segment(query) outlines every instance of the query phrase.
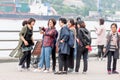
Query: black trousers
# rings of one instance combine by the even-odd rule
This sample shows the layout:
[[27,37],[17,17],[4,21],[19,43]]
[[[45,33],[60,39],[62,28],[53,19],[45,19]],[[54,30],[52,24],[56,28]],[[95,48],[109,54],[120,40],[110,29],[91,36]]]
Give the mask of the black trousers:
[[70,48],[70,55],[68,55],[68,68],[74,69],[74,48]]
[[[59,71],[66,71],[68,70],[67,59],[68,61],[67,57],[68,59],[68,55],[66,54],[59,54]],[[64,70],[63,69],[64,67]]]
[[55,70],[56,64],[56,47],[53,47],[52,52],[52,70]]
[[[113,67],[112,67],[112,71],[115,71],[116,70],[117,60],[116,58],[114,58],[113,54],[114,55],[114,51],[110,51],[108,53],[107,69],[108,71],[111,71],[111,62],[112,62],[112,59],[113,59]],[[113,57],[113,58],[112,58]]]
[[104,53],[103,51],[104,45],[98,45],[98,56],[99,58],[103,57]]
[[79,72],[80,62],[82,55],[83,57],[83,71],[86,72],[88,68],[88,60],[87,62],[88,56],[88,49],[87,49],[84,47],[80,47],[78,46],[76,58],[76,65],[75,72]]
[[27,66],[25,67],[28,68],[30,67],[31,57],[31,51],[25,51],[24,53],[23,51],[23,55],[21,59],[20,60],[19,65],[22,65],[20,66],[24,65],[25,61]]

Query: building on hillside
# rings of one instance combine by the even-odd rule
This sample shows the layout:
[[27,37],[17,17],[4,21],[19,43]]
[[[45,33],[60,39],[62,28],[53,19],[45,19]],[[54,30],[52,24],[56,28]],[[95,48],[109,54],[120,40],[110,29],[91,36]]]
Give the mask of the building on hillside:
[[78,7],[83,7],[84,6],[84,2],[83,4],[82,0],[64,0],[64,2],[63,2],[65,5]]
[[120,17],[120,11],[116,11],[115,14],[115,15],[119,15]]
[[99,16],[99,13],[96,11],[89,11],[89,16]]

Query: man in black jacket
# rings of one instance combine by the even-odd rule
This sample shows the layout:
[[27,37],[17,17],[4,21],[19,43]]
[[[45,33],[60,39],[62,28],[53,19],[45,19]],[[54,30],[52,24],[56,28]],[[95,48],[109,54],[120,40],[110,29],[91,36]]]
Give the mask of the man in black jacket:
[[87,62],[88,54],[88,50],[91,44],[91,39],[90,32],[85,28],[86,26],[84,22],[85,21],[80,21],[80,28],[78,30],[78,35],[77,36],[78,40],[77,38],[78,45],[76,59],[76,65],[75,72],[79,72],[80,62],[82,55],[83,57],[83,62],[84,64],[83,73],[86,73],[88,68],[88,60]]

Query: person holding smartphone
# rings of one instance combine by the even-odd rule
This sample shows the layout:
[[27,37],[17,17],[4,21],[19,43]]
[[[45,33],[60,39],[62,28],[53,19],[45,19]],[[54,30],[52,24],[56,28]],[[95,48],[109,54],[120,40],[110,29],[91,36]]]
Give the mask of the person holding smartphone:
[[45,72],[49,72],[50,66],[50,54],[52,53],[52,49],[54,44],[54,40],[56,36],[56,28],[55,30],[56,20],[52,18],[48,20],[48,28],[44,28],[44,27],[38,29],[40,29],[40,33],[43,34],[43,40],[42,44],[43,42],[41,53],[39,62],[38,67],[38,69],[35,69],[34,72],[39,72],[43,70],[43,66],[45,63],[45,69],[47,69],[43,71]]

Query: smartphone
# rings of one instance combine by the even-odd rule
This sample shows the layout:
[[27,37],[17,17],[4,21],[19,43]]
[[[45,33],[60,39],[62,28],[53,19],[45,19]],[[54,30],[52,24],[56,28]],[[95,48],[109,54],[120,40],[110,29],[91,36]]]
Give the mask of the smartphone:
[[42,31],[42,27],[39,27],[39,31],[41,32]]

